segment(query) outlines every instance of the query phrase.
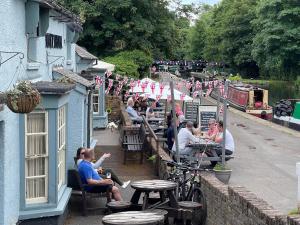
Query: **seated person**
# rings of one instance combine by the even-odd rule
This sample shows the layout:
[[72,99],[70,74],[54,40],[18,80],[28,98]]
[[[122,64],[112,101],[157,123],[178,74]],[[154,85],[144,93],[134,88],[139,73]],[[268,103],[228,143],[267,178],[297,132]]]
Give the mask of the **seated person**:
[[142,117],[140,117],[136,110],[133,109],[134,103],[133,99],[131,98],[129,98],[127,102],[127,106],[126,110],[129,115],[131,119],[142,121]]
[[154,102],[149,104],[151,105],[147,108],[146,113],[146,119],[155,118],[155,113],[153,109],[156,108],[156,103]]
[[179,132],[184,126],[185,128],[185,118],[183,114],[179,116],[178,117],[178,129],[177,127],[178,131]]
[[209,126],[209,127],[206,137],[207,138],[214,141],[216,136],[218,132],[216,121],[215,119],[210,119],[208,124]]
[[[179,150],[179,154],[184,155],[190,155],[192,150],[189,146],[188,148],[187,145],[191,143],[195,143],[197,140],[197,139],[192,133],[193,123],[189,121],[187,123],[185,128],[181,128],[178,134],[178,140]],[[176,146],[174,142],[172,149],[173,153],[176,153]]]
[[[232,155],[234,151],[235,147],[234,140],[232,134],[226,128],[225,137],[225,155]],[[215,142],[220,143],[224,142],[223,141],[223,136],[224,132],[223,125],[223,121],[219,121],[217,125],[218,132],[215,139]],[[216,152],[218,155],[222,155],[222,149],[217,149]]]
[[122,201],[122,198],[119,190],[117,187],[113,186],[113,181],[110,179],[105,179],[101,178],[97,172],[95,171],[91,162],[93,157],[93,150],[89,149],[86,149],[83,154],[85,159],[81,161],[78,167],[78,170],[82,183],[85,184],[95,185],[91,187],[85,187],[86,190],[90,192],[96,193],[100,193],[105,192],[109,189],[111,189],[112,197],[113,198],[117,201]]
[[201,130],[198,126],[198,123],[196,122],[194,122],[192,130],[193,135],[199,137],[201,136]]
[[[105,159],[110,157],[112,155],[109,153],[104,153],[95,163],[91,162],[92,166],[96,172],[104,177],[105,174],[110,173],[111,175],[112,180],[120,185],[122,188],[126,188],[130,182],[131,181],[123,182],[122,182],[114,172],[112,169],[103,169],[101,166]],[[87,149],[83,147],[81,147],[77,149],[77,153],[76,158],[77,158],[76,165],[79,166],[79,165],[84,159],[84,153]],[[92,158],[94,158],[93,156]]]

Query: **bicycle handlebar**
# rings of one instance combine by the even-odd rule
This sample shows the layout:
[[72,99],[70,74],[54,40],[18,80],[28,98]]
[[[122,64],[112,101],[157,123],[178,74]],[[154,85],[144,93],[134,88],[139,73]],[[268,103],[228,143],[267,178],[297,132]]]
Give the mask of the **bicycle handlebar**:
[[162,160],[165,162],[169,165],[175,166],[176,167],[182,170],[193,171],[209,171],[209,169],[197,168],[191,167],[190,165],[186,165],[178,163],[174,161]]

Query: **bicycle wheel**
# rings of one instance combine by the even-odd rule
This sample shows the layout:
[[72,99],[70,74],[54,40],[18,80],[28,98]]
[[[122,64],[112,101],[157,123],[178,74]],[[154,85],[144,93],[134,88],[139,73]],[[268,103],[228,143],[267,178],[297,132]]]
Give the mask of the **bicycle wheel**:
[[202,191],[200,188],[195,188],[192,193],[190,201],[192,201],[200,203],[202,206],[202,208],[196,211],[195,214],[195,215],[191,222],[192,222],[192,225],[204,225],[206,224],[207,210],[207,205],[206,200]]

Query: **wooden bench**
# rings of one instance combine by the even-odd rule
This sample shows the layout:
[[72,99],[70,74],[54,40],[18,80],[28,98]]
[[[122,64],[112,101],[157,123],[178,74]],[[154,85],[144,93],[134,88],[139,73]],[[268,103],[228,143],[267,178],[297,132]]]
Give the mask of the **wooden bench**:
[[106,207],[95,207],[91,208],[87,207],[87,200],[90,198],[106,198],[108,203],[109,202],[111,201],[110,192],[111,192],[111,188],[107,188],[107,191],[102,193],[94,193],[90,192],[85,189],[87,187],[92,187],[96,186],[94,185],[83,184],[81,180],[80,176],[77,170],[75,169],[72,169],[68,170],[68,187],[72,188],[72,195],[76,196],[80,196],[82,199],[82,205],[83,209],[82,212],[83,216],[86,216],[88,210],[106,209]]
[[144,153],[144,146],[146,139],[146,133],[144,124],[142,124],[138,127],[133,127],[129,129],[124,129],[123,132],[123,142],[122,144],[124,152],[124,164],[126,164],[127,158],[128,153],[136,152],[140,152],[140,161],[141,165],[143,163]]
[[120,211],[128,210],[131,206],[132,205],[131,202],[121,201],[111,201],[113,202],[108,202],[107,205],[108,208],[111,213],[122,212]]
[[160,225],[164,223],[165,216],[163,215],[157,214],[156,212],[146,211],[125,211],[127,212],[123,212],[111,214],[103,217],[102,222],[105,225]]

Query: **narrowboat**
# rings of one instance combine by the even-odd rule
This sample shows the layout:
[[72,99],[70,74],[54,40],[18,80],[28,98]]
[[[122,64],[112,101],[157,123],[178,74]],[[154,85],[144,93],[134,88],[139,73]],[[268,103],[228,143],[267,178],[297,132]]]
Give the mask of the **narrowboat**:
[[[227,100],[229,105],[239,110],[243,111],[247,113],[263,119],[271,120],[273,116],[273,112],[272,108],[268,103],[268,90],[253,86],[253,85],[238,83],[240,84],[230,84],[228,88]],[[211,96],[215,99],[219,98],[218,97],[217,87],[212,91]]]

